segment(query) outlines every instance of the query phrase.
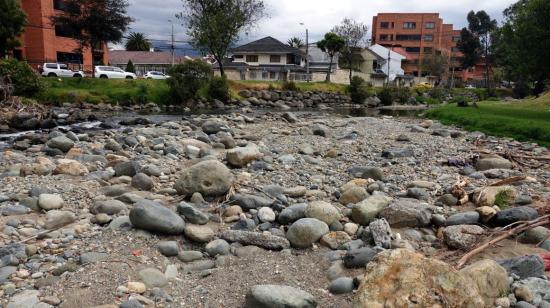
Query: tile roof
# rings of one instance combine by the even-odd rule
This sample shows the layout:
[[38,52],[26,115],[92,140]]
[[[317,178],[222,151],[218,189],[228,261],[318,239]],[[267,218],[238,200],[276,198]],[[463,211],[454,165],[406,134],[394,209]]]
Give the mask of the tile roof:
[[[115,50],[111,50],[109,53],[109,61],[111,65],[127,64],[130,59],[135,64],[171,64],[172,60],[171,54],[166,52],[133,51]],[[188,59],[190,59],[189,57],[175,56],[174,62],[179,63],[183,62]]]
[[300,50],[283,43],[278,40],[268,36],[268,37],[263,38],[235,48],[231,49],[231,52],[235,53],[242,52],[269,53],[284,53],[303,54]]

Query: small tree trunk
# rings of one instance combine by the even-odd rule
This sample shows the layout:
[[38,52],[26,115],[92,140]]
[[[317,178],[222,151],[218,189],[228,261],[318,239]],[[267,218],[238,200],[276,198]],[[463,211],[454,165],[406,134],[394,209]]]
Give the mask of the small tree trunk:
[[333,56],[330,56],[329,68],[328,69],[326,78],[326,82],[331,82],[331,75],[333,59]]
[[225,77],[225,72],[224,67],[222,61],[220,61],[216,56],[215,58],[218,63],[220,71],[220,75],[221,77]]
[[352,62],[353,60],[353,55],[350,53],[348,60],[349,70],[349,81],[351,85],[353,68]]

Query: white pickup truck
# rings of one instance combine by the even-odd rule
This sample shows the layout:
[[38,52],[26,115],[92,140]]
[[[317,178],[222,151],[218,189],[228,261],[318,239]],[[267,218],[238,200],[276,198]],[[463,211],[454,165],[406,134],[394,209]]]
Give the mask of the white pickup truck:
[[41,75],[47,77],[71,77],[80,78],[85,77],[84,72],[80,71],[76,71],[70,70],[67,64],[53,63],[45,63],[41,68]]

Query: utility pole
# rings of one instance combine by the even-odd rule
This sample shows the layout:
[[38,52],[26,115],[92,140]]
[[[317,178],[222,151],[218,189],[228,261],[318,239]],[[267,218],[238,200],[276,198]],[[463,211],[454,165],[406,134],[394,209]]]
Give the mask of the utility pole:
[[[308,82],[310,81],[310,77],[309,60],[309,32],[307,26],[306,28],[306,81]],[[304,23],[300,23],[300,25],[305,26],[305,24]]]
[[387,85],[391,84],[390,83],[390,67],[391,55],[391,51],[388,47],[388,51],[387,66]]
[[175,42],[174,29],[174,25],[172,21],[173,20],[168,20],[171,24],[171,30],[172,28],[171,35],[171,66],[174,66],[175,58]]

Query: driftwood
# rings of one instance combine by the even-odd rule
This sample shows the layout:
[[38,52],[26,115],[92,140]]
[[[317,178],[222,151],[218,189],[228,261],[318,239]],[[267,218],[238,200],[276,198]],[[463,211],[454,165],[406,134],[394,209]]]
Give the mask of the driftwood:
[[[538,218],[534,220],[514,223],[515,227],[509,229],[509,230],[502,234],[480,245],[463,256],[458,262],[456,268],[459,269],[463,267],[473,256],[487,248],[503,240],[512,236],[539,226],[550,224],[550,215],[546,215]],[[507,227],[503,228],[507,230]]]
[[518,181],[522,181],[528,179],[528,177],[526,176],[515,176],[502,180],[498,181],[489,185],[490,186],[498,186],[507,185]]

